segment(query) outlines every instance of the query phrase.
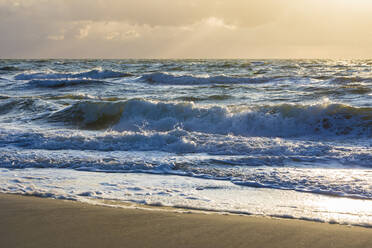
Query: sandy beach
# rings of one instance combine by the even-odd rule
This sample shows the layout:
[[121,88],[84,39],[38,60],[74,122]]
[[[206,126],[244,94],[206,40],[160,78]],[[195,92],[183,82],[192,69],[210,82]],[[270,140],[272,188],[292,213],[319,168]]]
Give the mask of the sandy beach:
[[92,0],[86,1],[0,0],[0,248],[231,248],[372,248],[372,34],[372,0],[339,1],[275,0],[162,1]]
[[155,211],[139,209],[125,209],[90,205],[78,202],[49,199],[16,195],[0,194],[0,247],[7,247],[148,247],[292,247],[364,247],[372,247],[372,229],[366,228],[327,224],[305,221],[286,219],[277,219],[261,217],[196,213],[180,213],[168,211]]

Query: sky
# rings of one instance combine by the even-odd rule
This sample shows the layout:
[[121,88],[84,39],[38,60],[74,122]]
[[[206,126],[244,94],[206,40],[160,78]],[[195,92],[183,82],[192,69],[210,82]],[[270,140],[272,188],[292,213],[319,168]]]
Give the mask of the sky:
[[0,0],[0,58],[254,58],[326,58],[347,59],[372,58],[372,0],[366,0]]

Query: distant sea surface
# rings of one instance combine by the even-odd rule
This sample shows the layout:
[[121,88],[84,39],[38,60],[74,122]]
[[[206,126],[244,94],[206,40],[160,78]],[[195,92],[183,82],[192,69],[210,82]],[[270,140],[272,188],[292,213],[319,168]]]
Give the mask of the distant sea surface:
[[[98,60],[0,60],[0,192],[30,194],[64,199],[87,200],[112,200],[207,210],[298,218],[330,222],[372,226],[372,60]],[[338,206],[350,206],[341,210]]]

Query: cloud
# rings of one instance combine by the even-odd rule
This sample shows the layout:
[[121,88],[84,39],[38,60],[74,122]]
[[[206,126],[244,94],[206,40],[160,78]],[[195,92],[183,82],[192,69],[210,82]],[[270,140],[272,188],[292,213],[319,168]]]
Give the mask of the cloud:
[[89,34],[89,32],[92,26],[89,24],[84,25],[82,28],[79,29],[78,35],[76,35],[77,40],[78,39],[82,39],[86,38]]
[[10,0],[2,0],[0,3],[0,9],[13,15],[32,17],[35,19],[43,19],[57,21],[115,21],[126,22],[138,25],[161,26],[182,26],[189,25],[210,17],[215,17],[219,19],[224,19],[225,22],[245,26],[254,26],[262,24],[274,19],[286,7],[282,4],[278,4],[279,0],[226,0],[222,1],[208,0],[142,0],[137,1],[127,0],[67,0],[63,1],[57,0],[20,0],[16,1]]
[[60,40],[64,40],[64,38],[65,38],[63,34],[59,34],[61,35],[49,35],[46,37],[50,40],[55,40],[56,41]]
[[0,0],[0,54],[4,57],[153,57],[157,58],[172,57],[274,57],[344,56],[364,57],[372,56],[370,45],[372,41],[370,27],[372,23],[372,2],[365,0],[247,0],[103,0]]

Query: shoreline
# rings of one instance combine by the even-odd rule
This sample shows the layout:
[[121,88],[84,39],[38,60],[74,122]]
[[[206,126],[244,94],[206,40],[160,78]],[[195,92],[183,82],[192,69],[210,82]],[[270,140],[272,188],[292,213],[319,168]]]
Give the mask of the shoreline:
[[372,229],[363,227],[313,222],[302,220],[254,216],[226,215],[215,213],[211,213],[172,211],[155,211],[143,208],[119,208],[95,205],[79,202],[29,196],[0,193],[0,243],[2,247],[164,247],[297,247],[372,247]]

